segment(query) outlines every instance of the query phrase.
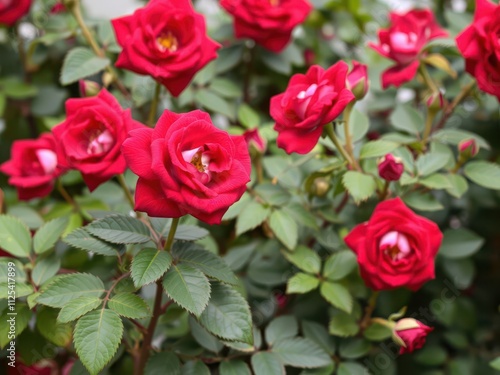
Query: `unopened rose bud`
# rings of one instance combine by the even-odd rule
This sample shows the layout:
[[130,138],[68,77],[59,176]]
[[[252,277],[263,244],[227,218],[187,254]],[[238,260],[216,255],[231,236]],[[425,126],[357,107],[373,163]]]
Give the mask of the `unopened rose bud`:
[[349,73],[347,77],[346,84],[347,88],[353,93],[357,100],[363,99],[367,93],[369,88],[369,83],[367,71],[367,65],[358,62],[353,59],[353,67]]
[[430,111],[437,111],[441,110],[444,106],[445,102],[445,100],[441,92],[440,91],[436,91],[429,95],[426,101],[426,104]]
[[243,136],[248,145],[250,151],[252,152],[256,152],[259,154],[263,154],[266,152],[267,148],[267,141],[259,134],[258,129],[251,129],[253,130],[248,130],[244,132]]
[[60,2],[59,2],[55,4],[54,4],[52,8],[50,9],[49,13],[52,14],[57,14],[61,13],[66,12],[67,9],[66,8],[64,4]]
[[461,141],[458,145],[458,150],[461,156],[467,158],[467,159],[473,157],[477,155],[479,151],[479,147],[474,139],[468,139]]
[[378,161],[378,172],[380,177],[387,181],[395,181],[399,180],[404,170],[404,166],[400,158],[395,157],[391,154],[387,154]]
[[100,92],[101,88],[101,87],[97,82],[86,80],[80,80],[79,83],[79,89],[81,97],[90,97],[95,96]]
[[322,177],[319,177],[315,179],[311,189],[311,193],[316,196],[319,197],[324,197],[327,193],[329,190],[331,186],[329,182],[326,178]]
[[316,57],[314,51],[310,49],[306,49],[304,52],[304,58],[306,65],[306,66],[310,66],[314,64],[315,63],[315,59]]
[[419,321],[412,318],[404,318],[395,323],[392,334],[393,340],[401,347],[399,354],[411,353],[412,352],[423,347],[425,343],[427,334],[433,330],[433,328],[425,325]]

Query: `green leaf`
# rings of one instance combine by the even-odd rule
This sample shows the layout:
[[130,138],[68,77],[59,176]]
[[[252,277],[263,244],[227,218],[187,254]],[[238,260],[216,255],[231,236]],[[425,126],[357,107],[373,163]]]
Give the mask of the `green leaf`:
[[293,250],[296,246],[298,239],[298,228],[296,222],[289,216],[285,214],[282,210],[275,209],[269,218],[269,225],[271,229],[276,236],[288,249]]
[[[197,360],[198,361],[190,361],[186,362],[182,368],[182,375],[210,375],[210,371],[208,367],[201,361]],[[164,371],[163,374],[165,374]]]
[[441,174],[433,174],[431,175],[423,178],[419,180],[420,184],[431,189],[446,189],[451,188],[451,185],[448,178],[445,175]]
[[195,241],[203,238],[208,236],[210,232],[206,229],[193,225],[179,225],[175,233],[174,237],[176,240],[189,241]]
[[191,330],[191,334],[198,344],[199,344],[206,349],[215,353],[219,353],[224,347],[224,344],[220,340],[210,333],[203,327],[191,316],[189,316],[189,325]]
[[106,256],[117,256],[119,249],[118,245],[107,243],[92,235],[82,228],[78,228],[67,235],[63,240],[66,243],[72,246],[82,250],[89,251]]
[[425,193],[423,194],[418,192],[414,192],[409,194],[403,198],[404,202],[409,206],[417,210],[424,211],[436,211],[441,210],[445,207],[430,193]]
[[470,180],[483,187],[495,190],[500,190],[500,166],[496,164],[490,162],[484,161],[473,161],[466,164],[464,168],[464,173]]
[[265,202],[270,205],[280,207],[290,202],[291,194],[279,184],[275,185],[271,183],[263,183],[256,186],[254,190],[257,195]]
[[229,98],[238,98],[242,96],[242,90],[236,83],[229,79],[225,78],[214,78],[210,83],[209,89],[217,94],[222,97]]
[[392,152],[394,150],[399,147],[399,144],[394,142],[383,140],[376,140],[374,141],[370,141],[363,145],[360,152],[360,158],[362,159],[380,157]]
[[365,356],[369,352],[371,348],[370,344],[367,340],[360,338],[353,339],[349,339],[343,340],[342,341],[339,348],[339,353],[341,358],[350,359],[354,359]]
[[131,217],[120,215],[113,215],[97,220],[93,222],[86,227],[87,231],[103,240],[113,243],[120,244],[125,244],[144,243],[150,241],[150,232],[147,226],[139,220]]
[[391,337],[392,333],[391,329],[383,325],[377,324],[378,323],[373,323],[366,329],[363,332],[364,337],[372,341],[382,341]]
[[446,189],[448,193],[456,198],[460,198],[468,190],[468,185],[467,181],[463,176],[455,174],[449,174],[447,176],[449,183],[450,187]]
[[309,339],[316,343],[325,350],[328,354],[333,355],[335,352],[336,347],[335,340],[328,332],[326,328],[322,325],[318,323],[310,321],[302,321],[302,331],[304,336]]
[[462,141],[470,139],[474,139],[479,147],[485,149],[490,149],[489,144],[481,137],[474,133],[463,130],[455,129],[443,129],[436,132],[432,134],[432,140],[441,142],[456,146]]
[[102,300],[98,297],[94,297],[82,296],[71,301],[64,305],[60,311],[57,320],[62,323],[70,322],[75,320],[89,312],[95,309],[101,304]]
[[498,370],[500,371],[500,356],[490,362],[489,364],[493,369]]
[[474,280],[476,273],[476,269],[474,263],[471,259],[465,258],[460,259],[449,259],[442,263],[443,268],[445,272],[457,287],[458,288],[463,290],[469,288]]
[[297,338],[288,338],[276,342],[272,349],[272,350],[284,364],[301,368],[316,368],[330,365],[332,361],[329,355],[319,346],[314,342],[306,338],[295,337]]
[[1,80],[2,93],[7,97],[14,99],[27,99],[36,96],[38,92],[38,88],[36,86],[23,82],[20,78],[16,77],[10,77]]
[[51,256],[38,260],[35,266],[32,271],[32,279],[35,285],[39,286],[52,277],[57,274],[60,267],[60,259],[55,255],[57,254],[52,254]]
[[283,364],[280,360],[276,354],[269,352],[258,352],[251,357],[251,362],[253,370],[255,375],[285,375],[286,373]]
[[250,201],[245,207],[245,208],[237,218],[236,225],[236,235],[238,236],[245,232],[253,229],[262,224],[263,221],[267,219],[271,211],[269,207],[266,207],[261,204],[254,201]]
[[321,295],[331,304],[336,307],[350,314],[353,304],[353,300],[351,295],[347,289],[342,285],[338,283],[334,283],[326,281],[321,283],[320,290]]
[[427,345],[417,352],[414,357],[416,362],[429,366],[438,366],[443,364],[447,360],[448,356],[447,351],[441,347],[436,345]]
[[50,283],[46,288],[42,288],[41,294],[37,299],[38,303],[52,307],[61,308],[67,303],[82,296],[93,297],[99,297],[104,293],[105,289],[102,280],[93,275],[84,273],[76,273],[59,277],[56,281]]
[[173,255],[178,261],[197,269],[201,271],[209,277],[231,284],[235,284],[239,281],[226,263],[218,256],[202,248],[195,244],[189,243],[175,243],[173,249]]
[[13,284],[9,284],[5,282],[0,282],[0,300],[4,299],[8,299],[8,291],[15,289],[16,293],[16,298],[24,297],[32,294],[33,292],[33,288],[31,285],[23,283],[16,283],[14,287]]
[[195,100],[204,108],[217,113],[220,113],[228,117],[229,119],[234,120],[235,118],[234,113],[234,109],[227,101],[216,94],[216,93],[206,89],[201,89],[196,92],[195,96]]
[[[351,135],[351,139],[354,143],[362,139],[366,134],[368,132],[370,123],[367,115],[355,108],[353,108],[350,119],[349,124],[349,128]],[[338,136],[345,144],[345,130],[342,125],[338,127],[337,132],[338,132]]]
[[407,132],[413,134],[417,134],[424,130],[425,121],[420,113],[411,106],[407,104],[398,104],[396,108],[391,114],[389,119],[393,127],[399,130]]
[[138,296],[134,294],[130,293],[120,293],[111,298],[108,302],[108,307],[120,315],[132,319],[139,319],[147,317],[151,314],[148,306],[144,300]]
[[58,346],[63,347],[68,346],[72,338],[72,325],[58,321],[57,322],[58,310],[51,308],[44,307],[37,310],[36,319],[36,326],[38,330],[46,340]]
[[131,275],[135,286],[138,288],[155,281],[161,277],[170,267],[172,263],[172,257],[168,252],[154,249],[143,249],[133,258],[131,268]]
[[340,251],[330,256],[325,263],[323,271],[323,275],[324,277],[334,281],[339,280],[343,278],[352,272],[357,266],[357,260],[356,256],[353,252],[349,251]]
[[281,316],[272,320],[268,325],[265,330],[265,335],[266,341],[270,347],[277,341],[283,339],[290,338],[298,335],[298,331],[299,329],[297,321],[294,316]]
[[0,215],[0,243],[2,248],[14,256],[19,257],[28,257],[31,249],[31,236],[29,230],[26,225],[17,218],[9,215]]
[[60,83],[64,86],[78,81],[79,80],[95,74],[105,69],[110,64],[110,60],[106,58],[96,56],[90,49],[82,47],[77,47],[69,51],[64,60],[61,72]]
[[357,203],[367,200],[371,195],[375,193],[376,188],[376,184],[375,180],[372,176],[363,174],[363,173],[356,171],[347,171],[343,176],[342,182],[344,186],[348,191],[355,201]]
[[337,375],[361,375],[370,374],[370,373],[367,369],[367,368],[358,363],[354,362],[341,362],[338,368]]
[[239,341],[253,345],[252,322],[250,309],[246,300],[240,294],[230,287],[226,285],[217,283],[212,283],[212,294],[207,306],[199,318],[199,322],[211,333],[225,340],[232,341]]
[[210,285],[208,280],[202,272],[185,264],[175,264],[168,270],[163,279],[163,286],[166,293],[178,304],[196,316],[199,317],[207,305],[210,295]]
[[317,288],[320,282],[318,278],[314,276],[304,273],[299,272],[292,277],[288,280],[286,294],[302,294],[307,293]]
[[37,230],[33,239],[34,250],[36,254],[40,254],[52,248],[61,236],[65,230],[67,226],[68,222],[67,218],[61,217],[48,222],[44,224],[41,228]]
[[238,120],[244,127],[249,128],[253,128],[257,127],[260,123],[260,119],[258,113],[255,112],[248,104],[244,103],[243,103],[239,106],[238,111]]
[[221,362],[219,369],[220,375],[251,375],[251,372],[247,364],[241,360],[231,360],[229,361],[225,361]]
[[355,317],[342,312],[331,318],[329,325],[329,331],[331,335],[343,337],[353,336],[357,334],[359,330],[359,327]]
[[181,364],[179,358],[174,353],[170,352],[157,352],[152,354],[152,355],[148,361],[145,370],[144,375],[165,375],[166,368],[168,370],[168,375],[181,375]]
[[474,254],[479,250],[480,250],[484,243],[484,239],[466,228],[461,228],[459,229],[450,229],[445,231],[439,254],[449,258],[464,258],[469,257]]
[[[26,304],[17,302],[15,307],[15,311],[9,311],[9,312],[18,314],[15,317],[15,331],[13,332],[16,337],[20,335],[26,328],[31,318],[32,314],[30,310]],[[13,316],[8,315],[4,316],[4,312],[2,312],[2,324],[0,324],[0,349],[4,349],[6,346],[13,339],[9,336],[10,332],[10,324],[5,321]]]
[[442,152],[435,151],[422,155],[417,159],[416,164],[418,171],[420,176],[427,176],[432,174],[438,171],[443,168],[448,164],[449,160],[449,155]]
[[[0,257],[0,283],[8,283],[8,278],[14,278],[16,281],[16,283],[22,283],[27,280],[27,276],[24,267],[23,263],[16,259],[9,257]],[[11,275],[13,270],[15,270],[15,276]],[[8,263],[12,263],[14,264],[9,266]]]
[[321,259],[317,253],[309,248],[300,244],[294,251],[290,252],[282,249],[282,253],[287,260],[303,271],[313,274],[319,273],[321,269]]
[[121,319],[118,314],[108,309],[100,309],[89,313],[79,319],[75,326],[74,333],[74,344],[78,356],[89,372],[93,375],[97,375],[113,357],[117,350],[122,338],[123,332],[123,324]]

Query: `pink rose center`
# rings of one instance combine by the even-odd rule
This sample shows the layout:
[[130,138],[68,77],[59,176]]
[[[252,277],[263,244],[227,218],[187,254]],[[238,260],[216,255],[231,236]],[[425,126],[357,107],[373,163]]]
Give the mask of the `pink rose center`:
[[414,50],[416,44],[418,39],[416,34],[412,32],[408,33],[398,32],[393,32],[390,36],[391,41],[391,45],[399,50],[404,51],[410,51]]
[[311,100],[311,98],[316,92],[318,88],[318,84],[311,84],[306,90],[302,91],[297,95],[297,100],[298,98],[297,104],[295,108],[296,113],[302,120],[305,116],[305,114],[308,106]]
[[156,41],[156,45],[159,51],[164,52],[168,51],[171,52],[175,52],[178,50],[179,44],[178,40],[172,32],[169,31],[165,33],[161,33],[157,38]]
[[396,231],[391,231],[384,235],[380,241],[379,246],[380,250],[389,256],[394,260],[400,260],[406,258],[411,252],[411,248],[407,237],[403,234]]
[[202,152],[202,147],[193,149],[182,152],[182,156],[184,160],[188,163],[192,164],[197,170],[197,171],[201,173],[201,182],[206,185],[211,179],[211,173],[209,170],[210,158],[207,154]]
[[89,143],[87,147],[87,153],[90,155],[94,155],[104,153],[108,151],[112,146],[114,142],[113,135],[107,130],[102,131],[104,132],[99,133],[96,137],[92,137],[89,139]]
[[41,166],[46,175],[48,175],[53,174],[57,166],[57,157],[56,153],[51,150],[47,149],[40,149],[36,150],[36,155]]
[[274,6],[279,6],[281,1],[279,0],[269,0],[271,5]]

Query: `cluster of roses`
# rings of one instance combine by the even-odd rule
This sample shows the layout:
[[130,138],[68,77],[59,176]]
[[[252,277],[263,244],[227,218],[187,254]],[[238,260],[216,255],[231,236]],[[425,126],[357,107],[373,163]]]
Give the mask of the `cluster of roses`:
[[[123,110],[112,95],[104,89],[95,97],[68,100],[66,104],[67,120],[36,140],[15,141],[12,150],[12,159],[2,165],[0,170],[10,176],[9,182],[18,188],[20,200],[42,197],[50,193],[55,179],[69,169],[79,170],[90,190],[129,168],[139,176],[135,196],[135,209],[153,216],[174,218],[189,214],[210,224],[219,223],[227,209],[242,196],[250,179],[250,158],[244,137],[230,135],[214,127],[207,113],[197,111],[181,114],[165,111],[153,129],[133,120],[129,110]],[[167,88],[173,96],[178,96],[202,67],[215,58],[219,45],[207,37],[204,17],[194,11],[188,0],[153,0],[132,15],[113,20],[117,41],[123,48],[115,66],[153,77]],[[412,212],[398,197],[379,203],[369,221],[355,227],[344,240],[357,255],[361,274],[367,285],[376,291],[404,287],[415,290],[434,277],[434,260],[443,236],[435,223]],[[327,69],[314,65],[306,73],[293,75],[285,92],[271,98],[270,113],[278,133],[277,144],[288,152],[308,153],[315,147],[325,127],[341,114],[349,103],[364,96],[368,88],[366,66],[355,62],[350,74],[346,63],[339,62]],[[391,26],[379,32],[380,44],[370,44],[379,53],[395,61],[396,65],[383,73],[383,86],[400,85],[414,78],[425,54],[424,46],[431,40],[446,35],[429,10],[412,10],[405,14],[391,14]],[[222,0],[221,5],[235,17],[235,33],[237,37],[248,37],[272,51],[279,52],[289,42],[293,28],[304,20],[312,8],[306,0]],[[467,71],[476,77],[480,88],[500,98],[500,7],[483,0],[478,0],[474,23],[457,38],[458,45],[466,60]],[[406,322],[397,337],[405,352],[422,346],[426,333],[432,329],[416,321]],[[18,18],[27,12],[29,1],[6,1],[0,2],[0,23],[14,23],[13,9],[18,8]],[[403,170],[403,165],[389,155],[380,163],[380,175],[387,180],[398,180]],[[245,136],[262,150],[265,145],[254,131]]]

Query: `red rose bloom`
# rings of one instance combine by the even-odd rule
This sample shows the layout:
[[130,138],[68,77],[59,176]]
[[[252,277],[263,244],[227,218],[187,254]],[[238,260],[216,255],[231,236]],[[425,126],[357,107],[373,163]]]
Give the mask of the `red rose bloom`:
[[214,126],[208,114],[197,110],[187,113],[177,114],[167,110],[163,113],[154,129],[145,127],[132,131],[121,149],[131,170],[139,176],[135,194],[135,210],[147,212],[150,216],[175,218],[188,214],[210,224],[220,223],[223,215],[231,205],[240,199],[246,189],[246,185],[250,180],[250,159],[246,143],[243,136],[232,136]]
[[65,171],[58,164],[58,159],[56,151],[56,142],[52,134],[44,134],[35,140],[18,140],[13,143],[11,151],[11,159],[0,166],[0,171],[5,174],[9,175],[9,184],[17,188],[18,196],[20,200],[28,200],[39,197],[45,197],[52,191],[55,179]]
[[189,0],[151,0],[145,7],[138,10],[132,15],[119,18],[112,21],[118,44],[124,47],[116,63],[117,67],[127,69],[139,74],[151,76],[168,89],[173,96],[177,97],[186,87],[196,73],[217,56],[215,51],[220,47],[217,43],[207,37],[205,21],[202,15],[195,13]]
[[28,13],[31,5],[32,0],[0,0],[0,24],[11,26],[18,20]]
[[500,5],[495,4],[486,0],[477,0],[475,13],[473,23],[462,32],[456,39],[458,48],[465,59],[466,65],[465,64],[466,71],[476,78],[479,88],[484,91],[495,96],[500,100]]
[[322,67],[315,65],[310,68],[306,74],[295,74],[291,79],[285,92],[271,98],[270,109],[271,117],[276,121],[274,129],[278,132],[277,144],[288,153],[296,152],[302,154],[308,153],[315,147],[323,131],[323,127],[340,115],[350,101],[354,100],[354,96],[350,90],[346,88],[346,79],[348,68],[347,64],[341,61],[337,63],[325,71]]
[[91,191],[117,174],[123,173],[126,168],[125,159],[121,153],[121,146],[129,131],[142,125],[131,118],[130,110],[123,110],[118,102],[107,90],[103,89],[96,97],[70,99],[66,101],[66,111],[67,117],[64,122],[52,129],[58,144],[57,150],[59,161],[64,167],[79,170],[82,174],[85,182]]
[[406,287],[414,291],[418,290],[425,282],[434,278],[434,259],[439,249],[442,238],[442,234],[437,225],[433,222],[416,214],[405,205],[399,197],[378,203],[369,221],[356,226],[345,238],[346,244],[356,253],[361,275],[367,285],[374,290],[386,290],[401,287]]
[[393,338],[395,342],[401,346],[399,354],[410,353],[423,347],[425,343],[427,335],[434,329],[412,318],[404,318],[397,322],[393,330]]
[[312,7],[307,0],[221,0],[220,4],[225,9],[234,17],[234,24],[235,34],[237,38],[249,38],[270,51],[279,52],[289,43],[293,29],[299,24],[304,21],[312,9]]
[[415,9],[404,14],[390,13],[391,26],[387,29],[381,29],[378,33],[380,44],[370,43],[369,46],[385,57],[391,59],[397,64],[382,73],[382,84],[384,89],[391,85],[398,87],[414,78],[417,72],[420,62],[423,47],[430,41],[437,38],[448,36],[447,32],[438,25],[432,12],[427,9]]

